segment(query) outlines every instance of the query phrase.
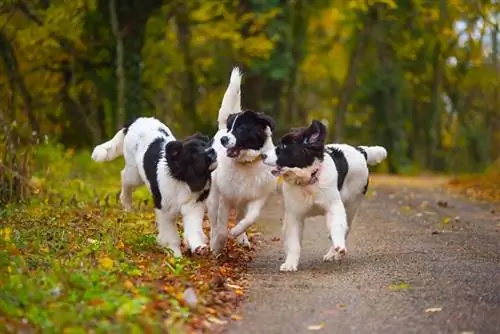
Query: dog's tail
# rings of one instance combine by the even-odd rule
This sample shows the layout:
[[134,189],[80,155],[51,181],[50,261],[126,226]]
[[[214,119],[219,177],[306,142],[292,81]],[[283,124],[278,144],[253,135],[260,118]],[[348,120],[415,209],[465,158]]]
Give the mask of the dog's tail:
[[219,112],[218,117],[218,129],[226,128],[226,124],[228,117],[232,114],[237,113],[241,111],[241,88],[240,90],[241,83],[242,73],[238,67],[234,67],[230,77],[230,81],[223,98]]
[[126,128],[122,128],[122,129],[118,131],[112,139],[106,142],[96,146],[93,151],[91,156],[93,160],[99,162],[110,161],[115,159],[122,155],[123,155],[123,144],[126,132]]
[[381,146],[358,146],[358,149],[365,157],[368,165],[376,165],[383,161],[387,156],[387,152],[385,148]]

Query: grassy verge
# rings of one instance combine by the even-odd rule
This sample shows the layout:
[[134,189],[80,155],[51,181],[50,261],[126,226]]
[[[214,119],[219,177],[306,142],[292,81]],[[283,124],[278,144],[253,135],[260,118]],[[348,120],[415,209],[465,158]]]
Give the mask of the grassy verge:
[[467,175],[453,178],[447,185],[447,188],[452,191],[459,193],[473,199],[494,202],[500,202],[500,163],[497,163],[483,174]]
[[159,332],[179,333],[190,332],[215,332],[229,317],[238,318],[234,313],[243,293],[244,271],[250,254],[230,243],[227,253],[219,259],[186,257],[182,259],[175,259],[156,245],[156,228],[147,190],[142,189],[134,195],[135,213],[124,213],[115,199],[119,188],[119,171],[123,161],[101,164],[91,162],[87,153],[64,152],[61,148],[46,146],[37,151],[35,164],[37,173],[29,182],[37,195],[28,203],[13,205],[0,209],[0,332],[17,332],[21,330],[51,332]]

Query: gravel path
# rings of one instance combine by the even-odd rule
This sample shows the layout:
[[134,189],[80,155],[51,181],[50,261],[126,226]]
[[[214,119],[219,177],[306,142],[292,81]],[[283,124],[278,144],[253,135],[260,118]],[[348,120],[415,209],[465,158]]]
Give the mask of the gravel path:
[[282,200],[277,194],[268,203],[257,226],[262,235],[256,241],[257,254],[250,266],[250,292],[242,310],[243,319],[229,324],[228,333],[256,333],[309,333],[313,330],[325,333],[500,333],[500,207],[476,203],[447,194],[435,187],[438,183],[431,178],[408,182],[388,177],[373,177],[367,200],[362,204],[348,241],[348,258],[342,263],[323,263],[321,259],[330,244],[325,224],[321,218],[307,219],[305,227],[301,260],[298,273],[278,273],[284,257],[281,241],[276,239],[281,236]]

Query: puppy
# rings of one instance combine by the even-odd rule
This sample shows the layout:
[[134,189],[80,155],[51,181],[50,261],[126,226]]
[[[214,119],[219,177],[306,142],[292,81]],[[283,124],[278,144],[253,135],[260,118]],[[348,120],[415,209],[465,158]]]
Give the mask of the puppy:
[[293,130],[281,138],[279,144],[274,151],[264,157],[264,163],[275,167],[272,174],[283,178],[283,193],[285,208],[285,213],[283,229],[286,260],[280,267],[280,271],[296,271],[299,262],[303,225],[305,218],[322,215],[326,216],[326,222],[332,241],[332,245],[323,257],[324,261],[340,260],[346,253],[346,241],[349,229],[368,187],[368,181],[369,171],[367,165],[376,165],[385,159],[387,155],[386,149],[379,146],[368,147],[364,146],[353,147],[345,144],[324,144],[326,128],[321,122],[314,120],[309,127]]
[[170,248],[176,257],[182,256],[180,247],[181,242],[176,225],[176,218],[179,213],[183,215],[184,231],[184,237],[192,252],[197,253],[208,251],[206,234],[201,230],[205,211],[205,201],[210,191],[211,179],[211,172],[217,168],[217,154],[211,146],[209,138],[197,133],[181,141],[176,140],[169,128],[155,118],[139,118],[123,128],[109,141],[95,147],[92,154],[92,159],[98,162],[109,161],[123,155],[125,160],[125,166],[121,173],[121,179],[122,187],[120,197],[121,202],[125,210],[131,210],[132,194],[135,189],[145,183],[153,197],[157,225],[159,230],[158,243],[162,246]]
[[212,188],[207,202],[209,219],[211,224],[211,236],[210,244],[213,252],[217,253],[224,247],[228,234],[228,219],[229,211],[232,207],[238,211],[238,224],[229,231],[229,237],[236,238],[243,246],[251,247],[245,232],[256,220],[270,193],[277,188],[277,180],[271,173],[271,167],[263,164],[261,157],[263,153],[274,150],[274,145],[272,141],[272,132],[275,128],[275,124],[272,118],[262,113],[258,113],[250,110],[242,111],[240,86],[241,82],[241,73],[238,68],[234,68],[231,74],[229,85],[224,95],[218,117],[218,131],[214,137],[213,146],[217,152],[218,160],[218,167],[212,174]]

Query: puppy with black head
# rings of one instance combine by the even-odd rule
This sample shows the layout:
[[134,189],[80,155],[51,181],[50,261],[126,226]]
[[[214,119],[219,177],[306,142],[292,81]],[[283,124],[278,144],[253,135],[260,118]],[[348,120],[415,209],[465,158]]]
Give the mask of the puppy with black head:
[[120,195],[121,202],[125,210],[131,210],[133,190],[145,183],[151,193],[153,198],[157,224],[159,230],[158,243],[162,246],[170,248],[176,257],[182,256],[180,247],[181,243],[175,220],[180,213],[183,217],[184,233],[184,238],[193,253],[205,253],[208,249],[206,236],[203,231],[202,226],[205,210],[205,203],[210,191],[212,171],[217,168],[217,155],[208,137],[197,133],[182,140],[176,140],[169,128],[155,118],[147,118],[141,117],[132,122],[116,133],[112,139],[95,147],[92,154],[92,159],[99,162],[112,160],[123,155],[125,160],[125,166],[121,173],[121,179],[122,187]]
[[314,119],[309,127],[295,129],[281,138],[275,150],[264,157],[264,163],[274,167],[272,174],[283,178],[283,193],[285,208],[284,227],[284,244],[286,255],[286,261],[280,266],[280,271],[297,271],[301,249],[303,224],[306,217],[321,216],[326,216],[326,224],[332,240],[332,245],[323,257],[324,261],[340,260],[346,253],[346,241],[348,233],[359,206],[367,190],[369,173],[368,165],[376,165],[385,159],[387,155],[385,148],[378,146],[361,146],[355,147],[345,144],[331,144],[325,145],[326,127],[320,122]]
[[[268,197],[277,187],[277,180],[271,173],[271,167],[263,164],[261,156],[269,151],[274,151],[274,145],[272,139],[272,132],[276,126],[273,119],[263,113],[241,109],[241,73],[238,68],[234,68],[231,74],[229,85],[224,95],[218,117],[218,131],[214,137],[214,146],[218,156],[218,167],[212,174],[213,183],[211,192],[207,202],[209,219],[211,224],[211,237],[210,244],[213,252],[218,253],[225,244],[227,237],[236,238],[243,245],[249,247],[250,243],[245,232],[257,219]],[[228,216],[231,208],[237,209],[237,225],[228,232]]]

